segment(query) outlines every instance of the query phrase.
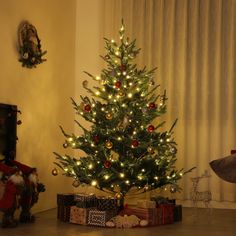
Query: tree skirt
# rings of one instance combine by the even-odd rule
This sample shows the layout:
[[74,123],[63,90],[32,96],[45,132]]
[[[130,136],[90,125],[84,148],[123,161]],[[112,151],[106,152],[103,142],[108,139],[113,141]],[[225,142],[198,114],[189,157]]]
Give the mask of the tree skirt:
[[214,160],[209,163],[214,172],[222,179],[228,182],[232,183],[236,183],[236,153],[229,156],[215,160]]

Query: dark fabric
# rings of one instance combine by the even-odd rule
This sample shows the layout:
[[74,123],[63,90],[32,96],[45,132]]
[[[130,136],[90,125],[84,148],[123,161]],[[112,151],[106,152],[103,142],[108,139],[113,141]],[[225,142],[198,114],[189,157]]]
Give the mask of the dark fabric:
[[214,172],[222,179],[228,182],[235,183],[236,183],[236,153],[231,155],[220,159],[214,160],[209,163]]

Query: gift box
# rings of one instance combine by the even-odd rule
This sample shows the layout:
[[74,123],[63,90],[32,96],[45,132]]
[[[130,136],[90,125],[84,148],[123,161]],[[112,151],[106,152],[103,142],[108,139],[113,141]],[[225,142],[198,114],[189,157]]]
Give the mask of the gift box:
[[97,199],[95,195],[93,194],[75,194],[74,197],[74,201],[76,202],[76,206],[80,208],[92,208],[97,206]]
[[105,227],[106,222],[108,221],[117,214],[116,210],[103,211],[95,210],[90,210],[89,212],[88,221],[88,225],[100,226]]
[[71,206],[75,205],[74,194],[68,193],[66,194],[57,194],[57,205],[66,206]]
[[174,222],[182,221],[182,205],[175,205],[174,208]]
[[156,202],[155,201],[143,200],[139,200],[137,203],[137,207],[140,208],[156,208]]
[[170,199],[165,197],[159,196],[155,196],[157,197],[151,197],[151,201],[155,201],[157,205],[160,204],[174,204],[175,205],[176,204],[176,200],[174,199]]
[[76,206],[72,206],[70,210],[70,223],[85,225],[89,224],[88,223],[88,215],[90,210],[95,208],[79,208]]
[[174,205],[172,204],[159,204],[157,207],[157,209],[160,209],[162,213],[162,224],[170,224],[174,222]]
[[97,200],[97,209],[101,211],[116,210],[118,210],[118,200],[114,198],[110,198],[98,197]]
[[70,218],[70,208],[72,207],[68,206],[58,205],[57,210],[57,218],[62,221],[65,222],[69,222]]
[[126,215],[134,215],[138,217],[139,219],[143,220],[147,220],[149,225],[153,226],[154,225],[158,225],[162,224],[162,209],[160,208],[127,208],[123,210],[118,214],[123,216]]

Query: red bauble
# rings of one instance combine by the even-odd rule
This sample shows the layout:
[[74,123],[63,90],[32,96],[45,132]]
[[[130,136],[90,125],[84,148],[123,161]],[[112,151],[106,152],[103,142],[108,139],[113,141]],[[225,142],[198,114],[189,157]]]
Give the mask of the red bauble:
[[120,71],[122,71],[122,72],[126,70],[126,65],[124,64],[123,63],[120,67]]
[[84,106],[84,110],[87,112],[90,112],[91,110],[91,106],[88,104]]
[[136,140],[133,140],[131,144],[132,144],[132,147],[138,147],[139,145],[139,141],[135,139]]
[[93,142],[96,144],[98,144],[100,140],[98,135],[94,135],[96,136],[93,136]]
[[151,109],[155,109],[156,108],[156,104],[152,102],[153,103],[150,103],[148,107]]
[[149,125],[147,129],[149,131],[147,132],[151,132],[150,133],[154,131],[155,127],[153,125]]
[[117,88],[120,88],[121,86],[121,82],[119,81],[118,80],[115,84],[116,89]]
[[104,162],[104,167],[106,168],[110,168],[111,166],[111,162],[107,160]]

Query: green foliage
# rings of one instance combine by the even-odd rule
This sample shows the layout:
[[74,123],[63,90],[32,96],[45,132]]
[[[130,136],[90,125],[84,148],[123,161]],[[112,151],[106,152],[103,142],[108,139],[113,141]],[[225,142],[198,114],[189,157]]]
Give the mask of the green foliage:
[[112,192],[119,192],[124,195],[128,193],[131,189],[135,189],[140,192],[147,191],[168,185],[173,186],[177,189],[177,182],[183,175],[183,170],[176,170],[175,165],[177,148],[173,136],[173,128],[177,122],[175,122],[169,131],[161,132],[164,122],[162,122],[155,126],[159,116],[163,115],[166,111],[166,93],[162,94],[156,93],[159,85],[155,85],[153,78],[155,69],[149,71],[145,68],[140,70],[133,61],[141,49],[136,49],[135,40],[130,43],[128,38],[124,39],[124,28],[123,24],[119,32],[120,40],[119,44],[112,40],[105,39],[105,47],[108,53],[101,58],[108,64],[106,68],[102,70],[100,76],[94,76],[85,71],[89,78],[98,82],[98,86],[92,88],[88,88],[88,80],[83,81],[83,86],[93,98],[86,97],[81,96],[81,101],[79,104],[72,98],[72,104],[77,114],[92,124],[91,129],[87,131],[77,120],[76,122],[83,131],[83,135],[68,134],[61,128],[65,138],[64,147],[69,147],[83,150],[87,155],[78,159],[65,155],[56,154],[56,164],[62,169],[64,174],[77,180],[85,184],[92,185],[102,190]]

